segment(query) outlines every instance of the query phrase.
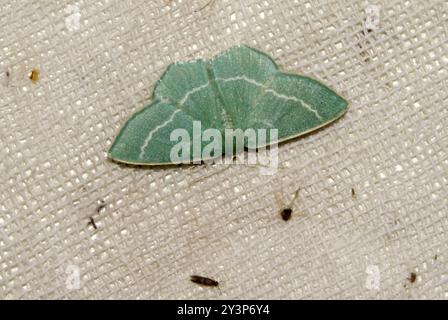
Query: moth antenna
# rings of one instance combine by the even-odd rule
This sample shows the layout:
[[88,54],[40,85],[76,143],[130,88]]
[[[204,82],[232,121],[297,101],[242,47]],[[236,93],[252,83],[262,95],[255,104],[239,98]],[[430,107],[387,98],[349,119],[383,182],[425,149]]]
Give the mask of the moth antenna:
[[293,196],[288,206],[290,208],[291,208],[293,204],[297,199],[299,195],[300,189],[299,187],[293,194]]

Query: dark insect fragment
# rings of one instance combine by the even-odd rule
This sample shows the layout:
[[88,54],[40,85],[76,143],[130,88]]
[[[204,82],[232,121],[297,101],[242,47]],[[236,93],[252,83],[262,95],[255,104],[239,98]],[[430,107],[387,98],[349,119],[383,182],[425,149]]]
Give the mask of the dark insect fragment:
[[351,194],[354,199],[356,196],[356,192],[354,188],[351,189]]
[[410,283],[414,283],[416,281],[417,275],[415,272],[412,272],[407,279],[408,279]]
[[7,88],[9,86],[10,76],[11,75],[9,70],[8,69],[5,73],[6,77],[6,84]]
[[290,202],[287,206],[284,206],[280,213],[281,216],[284,221],[288,221],[291,218],[293,210],[292,211],[293,204],[297,199],[299,194],[300,188],[294,192],[294,193],[292,198]]
[[40,73],[38,69],[33,69],[29,75],[29,79],[34,83],[32,84],[36,84],[38,82]]
[[194,283],[206,286],[213,286],[215,287],[219,285],[219,283],[218,282],[214,280],[209,278],[196,275],[192,275],[190,278],[190,280]]
[[281,216],[284,221],[288,221],[291,217],[292,213],[292,209],[290,208],[284,208],[281,212]]
[[106,206],[105,202],[102,200],[101,200],[99,205],[97,206],[96,211],[97,213],[101,213],[99,212],[102,211]]
[[94,229],[97,229],[97,226],[94,219],[92,218],[94,217],[90,217],[89,220],[90,220],[89,225],[92,225]]

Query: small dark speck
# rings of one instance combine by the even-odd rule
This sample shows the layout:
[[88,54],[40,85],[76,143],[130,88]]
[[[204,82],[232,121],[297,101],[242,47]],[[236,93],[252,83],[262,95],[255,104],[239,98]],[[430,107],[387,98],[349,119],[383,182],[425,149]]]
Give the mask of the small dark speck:
[[96,211],[98,213],[100,213],[106,206],[105,202],[102,200],[101,200],[99,205],[97,206]]
[[417,275],[415,272],[412,272],[407,279],[408,279],[410,283],[414,283],[416,281]]
[[288,221],[291,217],[293,212],[292,207],[293,204],[297,199],[299,195],[300,188],[294,192],[291,202],[280,211],[280,214],[282,218],[284,221]]
[[292,209],[290,208],[284,208],[281,212],[281,216],[284,221],[288,221],[291,217],[292,213]]
[[97,226],[94,219],[92,218],[94,217],[90,217],[89,220],[90,220],[88,224],[93,226],[94,229],[97,229]]
[[437,253],[434,257],[434,260],[437,260],[438,256]]
[[356,196],[356,192],[354,188],[351,188],[351,194],[354,199]]
[[29,79],[31,80],[33,84],[35,84],[39,81],[40,75],[40,71],[37,69],[33,69],[29,75]]
[[10,75],[11,75],[9,70],[6,70],[5,74],[6,76],[6,82],[5,84],[7,88],[9,85],[10,79]]

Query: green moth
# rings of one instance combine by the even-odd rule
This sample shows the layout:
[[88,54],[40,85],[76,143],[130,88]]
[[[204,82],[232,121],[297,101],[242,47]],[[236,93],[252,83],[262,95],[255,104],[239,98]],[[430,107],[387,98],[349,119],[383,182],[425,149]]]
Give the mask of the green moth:
[[[226,132],[231,129],[244,131],[253,130],[275,130],[275,134],[266,134],[265,139],[252,140],[245,138],[243,143],[232,148],[233,153],[241,152],[245,148],[250,150],[285,141],[305,134],[322,127],[337,119],[347,111],[348,102],[328,87],[309,77],[281,72],[275,63],[268,55],[247,46],[239,45],[228,50],[209,60],[200,59],[188,62],[180,62],[170,65],[155,86],[150,104],[134,114],[126,123],[119,133],[109,151],[109,158],[122,163],[146,165],[163,165],[177,163],[195,162],[221,156],[229,150],[223,147],[233,141],[236,136],[227,136]],[[191,139],[199,134],[201,140]],[[173,153],[178,157],[173,161]],[[208,149],[208,153],[200,152]]]

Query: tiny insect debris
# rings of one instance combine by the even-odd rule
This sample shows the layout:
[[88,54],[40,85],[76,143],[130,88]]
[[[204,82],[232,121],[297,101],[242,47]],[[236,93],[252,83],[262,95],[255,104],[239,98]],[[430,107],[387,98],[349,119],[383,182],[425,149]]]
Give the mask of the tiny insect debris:
[[354,188],[351,188],[351,192],[352,198],[356,198],[356,192]]
[[40,75],[40,71],[37,69],[32,69],[32,70],[29,75],[29,79],[31,80],[33,84],[36,84],[39,80]]
[[292,213],[292,209],[290,208],[284,208],[281,212],[282,219],[285,221],[289,220],[291,217]]
[[281,216],[284,221],[288,221],[291,218],[293,210],[292,211],[292,206],[298,197],[300,189],[300,188],[295,191],[291,201],[288,205],[281,210],[280,213]]
[[438,255],[437,254],[434,256],[434,260],[437,260],[438,259]]
[[92,225],[92,226],[96,231],[97,227],[97,226],[93,217],[89,217],[89,221],[88,225]]
[[367,38],[368,34],[372,32],[373,30],[369,28],[365,29],[367,30],[363,30],[359,33],[361,34],[361,38],[359,42],[358,41],[358,46],[361,50],[360,52],[360,56],[363,58],[366,63],[370,62],[370,56],[368,50],[368,48],[364,48],[363,43],[369,44],[369,39]]
[[415,282],[417,278],[417,274],[415,272],[411,272],[408,278],[407,279],[410,283],[414,283]]
[[5,73],[6,77],[6,84],[5,84],[8,88],[10,80],[10,75],[11,75],[9,70],[8,69]]
[[206,286],[210,286],[217,287],[219,284],[219,282],[209,278],[196,275],[192,275],[191,277],[190,275],[190,281],[194,283]]
[[105,202],[103,201],[105,200],[100,200],[100,204],[97,206],[96,211],[98,213],[100,213],[106,206]]

